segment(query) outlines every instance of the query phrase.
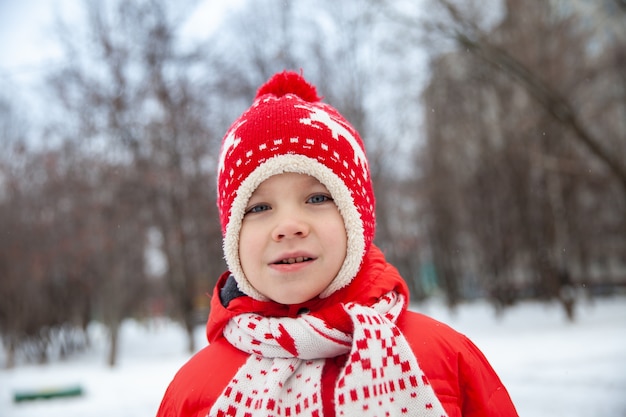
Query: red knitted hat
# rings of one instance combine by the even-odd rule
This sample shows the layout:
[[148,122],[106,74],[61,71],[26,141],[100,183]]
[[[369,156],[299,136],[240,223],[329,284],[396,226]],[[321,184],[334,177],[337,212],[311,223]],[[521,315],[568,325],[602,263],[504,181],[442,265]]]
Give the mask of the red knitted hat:
[[275,75],[259,89],[252,105],[231,126],[223,139],[218,168],[218,194],[217,199],[224,242],[225,260],[241,291],[255,299],[268,300],[249,283],[243,272],[239,258],[239,235],[246,206],[251,195],[260,184],[271,176],[287,172],[307,174],[316,178],[329,190],[344,220],[348,244],[346,259],[337,276],[329,286],[320,296],[325,297],[349,284],[357,273],[374,237],[375,229],[375,201],[368,163],[363,143],[358,133],[342,116],[336,109],[320,101],[315,88],[296,72],[283,72]]

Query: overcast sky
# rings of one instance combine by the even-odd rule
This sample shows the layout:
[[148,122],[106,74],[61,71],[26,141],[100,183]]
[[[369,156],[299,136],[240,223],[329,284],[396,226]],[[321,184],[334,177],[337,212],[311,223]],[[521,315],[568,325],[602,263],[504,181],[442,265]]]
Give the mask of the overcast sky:
[[[54,28],[55,19],[59,16],[66,22],[78,21],[82,14],[83,0],[0,0],[0,86],[19,86],[35,78],[52,62],[60,57],[61,52],[55,41]],[[217,0],[200,0],[196,8],[184,28],[184,35],[200,37],[207,37],[208,27],[214,27],[225,9],[241,3],[241,1]]]
[[41,63],[58,56],[59,52],[52,41],[52,28],[54,20],[54,10],[60,11],[71,5],[72,1],[64,0],[0,0],[0,76],[5,77],[14,77],[26,72],[30,72],[36,69]]

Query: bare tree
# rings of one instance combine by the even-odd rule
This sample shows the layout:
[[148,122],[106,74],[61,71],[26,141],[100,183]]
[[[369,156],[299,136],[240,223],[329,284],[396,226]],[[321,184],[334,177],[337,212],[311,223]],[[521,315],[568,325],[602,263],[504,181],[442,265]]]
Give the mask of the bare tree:
[[[440,2],[449,19],[426,27],[457,41],[461,49],[447,54],[435,61],[434,74],[426,94],[429,134],[425,157],[427,176],[436,191],[429,194],[433,223],[448,227],[444,234],[457,245],[445,249],[448,256],[459,255],[459,247],[469,240],[471,257],[479,262],[474,269],[484,276],[496,305],[506,305],[524,293],[561,301],[569,317],[573,317],[572,287],[575,274],[578,282],[585,281],[581,267],[590,256],[581,231],[586,220],[580,216],[589,200],[612,201],[593,217],[594,236],[601,230],[604,237],[597,242],[608,256],[620,258],[625,248],[617,237],[624,232],[623,210],[625,193],[617,191],[623,182],[624,128],[619,116],[624,110],[623,100],[615,100],[610,88],[596,77],[601,74],[624,84],[616,65],[607,65],[607,57],[622,49],[623,41],[619,36],[593,53],[583,47],[596,44],[595,33],[586,29],[585,19],[594,19],[546,1],[540,7],[512,0],[506,3],[505,19],[490,31],[485,31],[475,18],[482,15],[447,1]],[[435,207],[436,202],[446,201],[440,193],[457,194],[460,198]],[[607,181],[607,186],[591,191],[590,184]],[[608,247],[600,240],[616,242]],[[599,124],[591,115],[603,118]],[[602,117],[600,109],[608,110]],[[571,71],[575,62],[577,71]]]
[[[86,3],[88,27],[85,34],[90,44],[85,48],[75,36],[64,36],[69,61],[66,67],[52,71],[49,78],[54,96],[65,109],[63,120],[56,128],[57,135],[68,138],[89,155],[95,153],[112,165],[112,171],[103,171],[102,181],[113,185],[107,189],[108,218],[133,222],[138,227],[156,227],[163,238],[162,250],[167,261],[165,276],[170,295],[172,314],[180,318],[188,333],[188,351],[195,350],[193,334],[198,295],[207,293],[221,266],[219,251],[219,227],[211,217],[215,162],[217,150],[206,99],[211,90],[202,56],[193,49],[185,51],[177,42],[176,33],[182,19],[163,1],[117,2],[105,5],[95,2]],[[118,234],[117,249],[111,248],[101,260],[112,269],[109,273],[129,276],[143,275],[140,257],[133,251],[124,252],[133,245],[143,250],[146,244],[142,230],[128,227]],[[112,337],[114,342],[117,325],[129,312],[101,301],[100,306],[112,313],[121,312],[122,316],[111,315]],[[111,296],[122,287],[105,292]]]
[[[576,140],[593,155],[600,159],[621,183],[626,195],[626,166],[623,158],[614,152],[616,142],[611,143],[595,134],[592,120],[587,119],[579,110],[577,89],[586,91],[585,85],[602,83],[602,77],[615,80],[618,84],[624,85],[624,78],[617,65],[626,44],[626,34],[618,22],[623,18],[623,10],[616,9],[617,16],[610,17],[611,9],[606,5],[597,6],[596,13],[603,14],[602,21],[610,20],[608,30],[614,32],[610,44],[601,46],[611,58],[594,60],[596,66],[584,68],[589,61],[580,59],[593,54],[591,42],[601,42],[585,32],[584,27],[596,21],[596,15],[581,16],[576,9],[568,10],[568,6],[558,2],[544,2],[539,8],[519,0],[506,0],[505,18],[501,25],[506,28],[506,35],[499,37],[486,32],[472,19],[473,15],[466,14],[451,0],[435,0],[448,11],[449,22],[437,25],[433,28],[457,41],[460,47],[464,48],[520,84],[531,97],[550,115],[571,133],[571,140]],[[526,53],[529,49],[513,48],[516,36],[518,41],[530,36],[537,39],[547,39],[552,42],[545,42],[531,54]],[[598,97],[598,107],[615,110],[617,117],[623,116],[623,100],[607,97]],[[577,65],[582,71],[555,72],[550,70],[550,56],[554,62],[559,60]],[[623,127],[612,135],[617,140],[624,138],[625,133]],[[530,21],[523,21],[518,18],[522,15],[529,16]],[[534,22],[534,28],[528,26]],[[623,91],[618,95],[624,97]]]
[[3,197],[0,202],[5,234],[0,262],[3,270],[1,317],[5,317],[0,327],[8,353],[8,366],[14,365],[19,354],[26,360],[45,362],[50,354],[64,356],[87,346],[85,323],[89,320],[88,301],[91,295],[85,287],[86,269],[89,257],[80,241],[81,215],[74,218],[76,202],[73,197],[77,191],[84,190],[82,179],[72,175],[74,165],[56,152],[30,150],[26,143],[17,143],[7,149],[15,150],[10,159],[2,162],[3,182]]

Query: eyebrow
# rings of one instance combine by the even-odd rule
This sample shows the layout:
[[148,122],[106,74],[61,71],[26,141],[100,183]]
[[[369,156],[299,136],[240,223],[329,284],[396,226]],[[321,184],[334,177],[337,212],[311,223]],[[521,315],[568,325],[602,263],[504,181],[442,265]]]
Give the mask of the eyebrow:
[[312,186],[316,186],[318,185],[323,187],[326,188],[317,178],[310,176],[306,176],[308,177],[303,180],[303,183],[305,183],[305,185]]

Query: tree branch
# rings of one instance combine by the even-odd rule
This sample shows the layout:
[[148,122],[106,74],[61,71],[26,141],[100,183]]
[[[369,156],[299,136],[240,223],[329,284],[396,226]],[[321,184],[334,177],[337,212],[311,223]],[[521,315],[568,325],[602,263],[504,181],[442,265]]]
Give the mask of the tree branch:
[[473,40],[461,33],[456,33],[456,39],[462,46],[499,70],[509,74],[526,89],[529,94],[556,120],[571,130],[579,141],[590,150],[593,154],[604,162],[620,181],[626,194],[626,165],[602,147],[600,143],[583,125],[571,104],[561,95],[549,86],[517,60],[505,51],[487,42]]

